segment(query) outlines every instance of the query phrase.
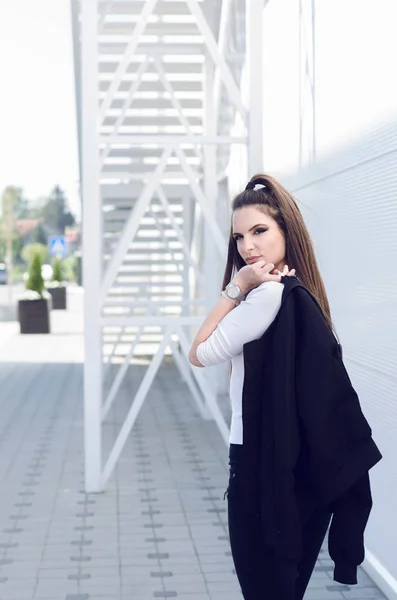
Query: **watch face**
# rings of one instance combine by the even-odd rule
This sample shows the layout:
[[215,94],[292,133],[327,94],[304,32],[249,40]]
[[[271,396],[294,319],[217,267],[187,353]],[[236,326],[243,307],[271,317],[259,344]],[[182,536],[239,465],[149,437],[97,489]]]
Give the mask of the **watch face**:
[[231,286],[227,288],[227,292],[230,298],[231,298],[235,299],[239,297],[240,293],[239,289],[236,284],[229,285]]

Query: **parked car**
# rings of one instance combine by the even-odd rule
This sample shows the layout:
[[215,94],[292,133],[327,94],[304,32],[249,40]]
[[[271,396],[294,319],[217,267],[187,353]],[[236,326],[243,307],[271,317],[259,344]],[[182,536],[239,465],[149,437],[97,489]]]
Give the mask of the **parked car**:
[[4,263],[0,263],[0,284],[2,285],[6,285],[8,282],[8,272],[5,264]]

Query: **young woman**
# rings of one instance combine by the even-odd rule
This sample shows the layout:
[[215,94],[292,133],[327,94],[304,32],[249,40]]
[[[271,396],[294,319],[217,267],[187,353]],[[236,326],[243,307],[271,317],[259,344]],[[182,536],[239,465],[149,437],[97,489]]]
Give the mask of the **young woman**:
[[329,550],[335,565],[334,580],[348,584],[356,583],[357,566],[364,560],[363,535],[372,504],[368,472],[381,457],[343,364],[340,346],[334,333],[326,292],[317,264],[309,234],[295,200],[282,185],[270,176],[260,174],[253,177],[232,204],[232,222],[227,261],[221,298],[199,329],[191,347],[188,360],[199,368],[231,360],[230,394],[232,409],[229,456],[228,519],[231,549],[237,575],[245,600],[302,600],[329,525]]

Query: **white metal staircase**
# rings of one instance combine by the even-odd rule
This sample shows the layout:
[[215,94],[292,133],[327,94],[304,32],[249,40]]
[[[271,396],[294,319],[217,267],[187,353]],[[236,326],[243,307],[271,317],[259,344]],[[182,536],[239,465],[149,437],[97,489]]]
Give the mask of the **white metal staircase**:
[[[193,0],[72,0],[83,212],[86,355],[85,373],[86,441],[86,488],[91,491],[100,491],[109,477],[165,353],[171,352],[204,418],[214,418],[226,442],[229,433],[216,402],[216,390],[207,374],[191,367],[186,359],[191,331],[218,297],[226,252],[228,229],[228,199],[227,169],[232,148],[250,141],[248,156],[251,172],[262,168],[262,141],[260,89],[250,111],[244,105],[241,92],[241,76],[244,63],[256,75],[247,82],[257,90],[261,61],[261,22],[264,0]],[[150,364],[111,454],[103,467],[101,451],[101,425],[133,360],[144,355]],[[103,398],[103,381],[110,363],[121,364],[107,395]],[[236,134],[236,117],[242,125]]]

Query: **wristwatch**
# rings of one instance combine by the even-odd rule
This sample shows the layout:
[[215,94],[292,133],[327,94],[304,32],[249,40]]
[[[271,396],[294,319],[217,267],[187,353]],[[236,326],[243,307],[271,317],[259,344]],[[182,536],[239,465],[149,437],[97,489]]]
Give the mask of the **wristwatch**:
[[241,300],[244,296],[240,288],[237,284],[230,282],[226,287],[222,295],[233,301],[236,305],[240,303]]

